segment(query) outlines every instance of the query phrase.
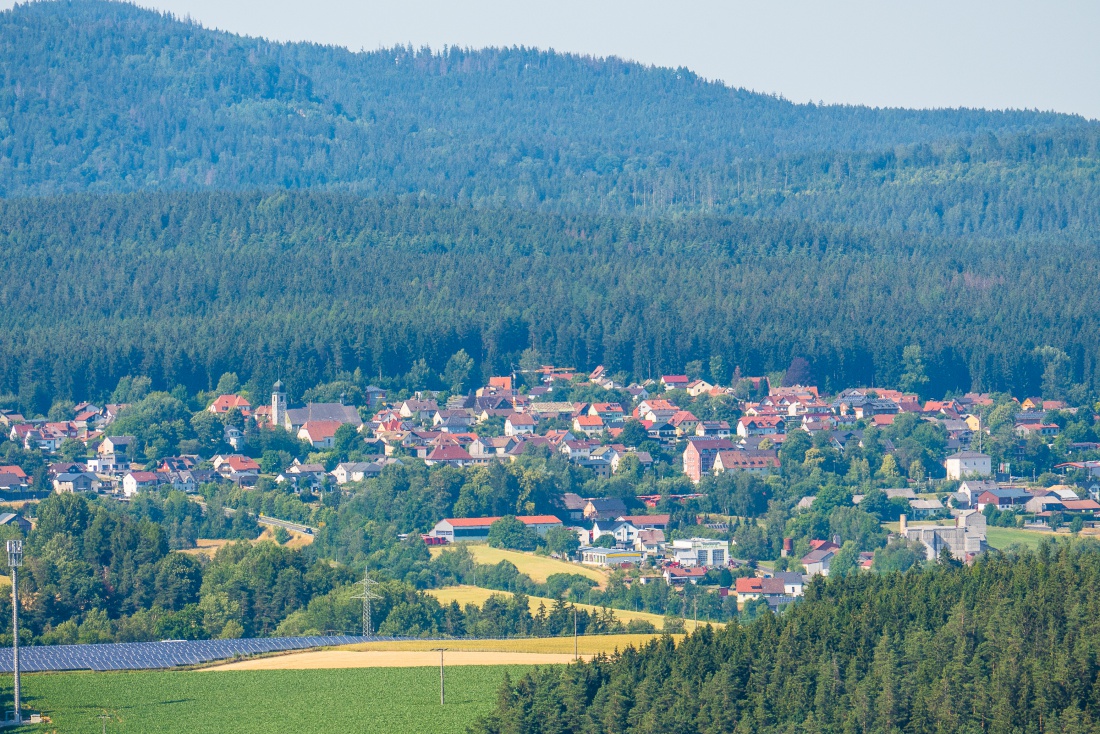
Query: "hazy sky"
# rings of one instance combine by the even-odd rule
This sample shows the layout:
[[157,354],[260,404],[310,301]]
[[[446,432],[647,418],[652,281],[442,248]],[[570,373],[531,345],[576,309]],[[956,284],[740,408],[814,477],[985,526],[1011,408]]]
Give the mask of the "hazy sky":
[[[480,0],[471,3],[454,0],[262,0],[143,0],[139,4],[193,17],[209,27],[283,40],[308,40],[360,49],[410,42],[416,47],[522,45],[599,55],[617,55],[646,63],[685,67],[736,86],[781,94],[791,100],[862,103],[879,106],[1025,108],[1051,109],[1100,118],[1100,0],[919,0],[904,2],[897,0],[681,0],[674,2],[603,0]],[[12,0],[0,0],[0,7],[10,7]]]

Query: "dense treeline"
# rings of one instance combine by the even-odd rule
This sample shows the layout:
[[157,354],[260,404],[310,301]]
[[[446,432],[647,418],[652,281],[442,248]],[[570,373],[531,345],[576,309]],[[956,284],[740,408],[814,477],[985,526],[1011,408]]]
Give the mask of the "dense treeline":
[[[211,502],[205,518],[198,504],[176,491],[143,494],[129,505],[108,499],[90,501],[76,494],[53,495],[37,507],[37,525],[28,536],[21,582],[21,633],[28,644],[62,644],[323,633],[356,633],[361,630],[362,601],[354,599],[356,575],[349,566],[319,557],[310,547],[294,550],[272,541],[246,542],[260,534],[255,522],[245,512],[226,519],[220,501]],[[417,535],[403,544],[390,537],[374,610],[375,630],[385,634],[500,637],[572,635],[574,606],[564,600],[571,585],[587,579],[563,574],[546,585],[536,584],[507,563],[479,567],[465,551],[433,561]],[[482,605],[443,604],[421,589],[473,580],[514,595],[494,595]],[[581,633],[602,634],[627,630],[610,611],[577,611],[577,624]],[[205,538],[240,540],[221,547],[212,558],[180,553],[177,549],[195,546],[188,529],[192,522]],[[0,610],[8,610],[0,624],[0,640],[11,638],[11,595],[0,597]],[[548,608],[529,610],[525,594],[535,592],[558,600]],[[4,527],[0,537],[19,537],[14,528]]]
[[1009,732],[1020,731],[1080,733],[1094,731],[1100,718],[1095,587],[1100,580],[1100,551],[1093,542],[1047,545],[1015,557],[988,556],[969,568],[945,565],[921,572],[881,575],[860,574],[809,585],[805,600],[778,617],[767,615],[749,624],[701,631],[675,647],[669,638],[592,663],[539,669],[515,682],[506,681],[496,710],[475,728],[484,732],[786,732]]
[[1081,126],[1082,118],[1034,112],[876,110],[862,107],[802,105],[705,80],[687,70],[651,68],[615,59],[603,60],[524,49],[418,51],[400,48],[361,53],[310,44],[282,44],[217,32],[126,4],[78,1],[23,4],[0,16],[0,194],[148,189],[338,186],[372,194],[427,193],[474,202],[531,205],[550,202],[593,209],[723,206],[745,194],[767,191],[787,176],[786,166],[772,167],[767,159],[776,155],[837,151],[874,151],[982,133],[1015,133]]
[[715,355],[748,374],[783,368],[798,355],[810,360],[810,378],[829,391],[855,384],[896,384],[906,344],[923,346],[934,396],[950,389],[1010,389],[1017,394],[1039,393],[1050,346],[1065,357],[1070,383],[1097,384],[1096,263],[1089,239],[1049,246],[1040,239],[998,243],[867,232],[834,225],[694,216],[666,221],[471,208],[317,193],[247,194],[146,194],[0,201],[0,354],[0,391],[15,394],[24,409],[45,413],[54,397],[105,397],[124,375],[149,375],[156,386],[211,389],[224,371],[268,385],[281,377],[296,394],[343,371],[409,377],[410,384],[430,387],[451,356],[463,348],[486,374],[508,370],[530,346],[546,359],[583,368],[600,363],[638,378],[651,377]]

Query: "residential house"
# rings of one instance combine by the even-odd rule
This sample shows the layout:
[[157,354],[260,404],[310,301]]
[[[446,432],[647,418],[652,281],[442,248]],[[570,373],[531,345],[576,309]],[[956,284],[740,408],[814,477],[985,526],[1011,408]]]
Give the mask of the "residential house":
[[513,413],[506,418],[504,429],[505,435],[511,437],[529,434],[533,434],[537,426],[537,422],[534,417],[526,413]]
[[690,382],[689,378],[685,375],[666,375],[661,377],[661,382],[666,390],[682,389],[686,390]]
[[665,536],[664,529],[640,529],[634,541],[634,549],[647,557],[659,555],[665,543]]
[[1009,487],[985,490],[976,498],[975,509],[980,512],[984,511],[985,507],[992,505],[999,510],[1007,510],[1024,505],[1035,496],[1031,493],[1021,488]]
[[738,420],[736,434],[743,437],[752,436],[770,436],[785,433],[786,427],[785,417],[778,415],[759,415],[755,416],[744,416]]
[[598,520],[593,527],[591,536],[593,542],[598,541],[603,535],[611,535],[619,547],[632,547],[639,531],[632,523],[621,520]]
[[618,498],[590,498],[586,503],[583,512],[584,519],[588,521],[610,520],[627,514],[626,507],[622,500]]
[[215,456],[212,461],[213,467],[223,478],[239,483],[249,483],[259,475],[260,468],[257,462],[250,458],[239,454],[234,454],[226,456]]
[[449,466],[460,467],[473,463],[473,458],[466,449],[458,445],[436,445],[427,455],[424,460],[426,465],[444,464]]
[[583,433],[589,436],[597,436],[603,433],[606,427],[603,419],[598,416],[585,415],[581,415],[574,418],[573,426],[573,430],[579,434]]
[[667,421],[675,430],[678,437],[689,435],[696,435],[696,430],[699,424],[699,420],[689,411],[679,410]]
[[640,451],[627,451],[625,452],[617,452],[611,458],[611,469],[613,473],[617,473],[622,460],[628,457],[632,457],[637,460],[643,472],[649,471],[653,466],[653,460],[651,456],[648,452]]
[[248,400],[238,395],[221,395],[209,406],[207,410],[212,413],[222,415],[226,414],[235,409],[247,416],[251,409],[251,405]]
[[124,476],[122,484],[124,495],[129,498],[140,492],[154,489],[160,484],[160,476],[154,472],[136,471],[138,472],[131,471]]
[[948,480],[957,480],[978,477],[987,477],[991,475],[991,456],[973,451],[961,451],[945,457],[944,463]]
[[999,485],[994,480],[980,480],[970,479],[962,481],[959,488],[952,497],[954,505],[957,507],[966,509],[974,507],[979,496],[984,492],[998,489]]
[[309,421],[302,425],[297,434],[298,439],[309,442],[315,448],[333,448],[335,433],[344,423],[337,421],[320,420],[322,421]]
[[702,477],[710,473],[720,451],[730,451],[736,449],[736,445],[728,439],[690,437],[684,451],[683,458],[683,471],[693,482],[698,483]]
[[909,502],[910,513],[914,519],[923,519],[935,514],[944,509],[942,502],[937,499],[926,500],[924,499],[911,499]]
[[356,482],[379,476],[383,469],[382,461],[372,462],[344,462],[337,465],[332,474],[337,484],[342,485],[351,482]]
[[428,419],[436,413],[439,409],[437,402],[434,400],[406,400],[400,405],[399,412],[403,418],[421,421]]
[[664,576],[666,583],[670,586],[676,586],[683,585],[687,583],[696,584],[706,577],[707,569],[703,567],[689,567],[667,566],[664,570]]
[[54,491],[58,493],[86,493],[92,491],[96,483],[96,479],[94,474],[83,472],[75,473],[62,473],[57,475],[52,481]]
[[816,540],[811,541],[811,551],[801,559],[801,563],[805,569],[807,576],[821,575],[828,577],[830,562],[840,548],[839,538],[832,541]]
[[582,521],[584,518],[584,510],[588,502],[575,493],[567,492],[562,495],[562,503],[571,521]]
[[732,431],[728,421],[722,421],[700,421],[696,426],[695,435],[701,437],[730,438]]
[[670,514],[628,515],[618,516],[617,520],[630,523],[640,530],[647,529],[658,529],[665,530],[670,520]]
[[777,452],[773,451],[751,451],[730,450],[718,452],[712,467],[711,473],[715,475],[728,471],[741,471],[765,475],[779,472],[780,464]]
[[9,512],[0,514],[0,526],[15,527],[25,536],[29,533],[32,528],[32,524],[21,515]]

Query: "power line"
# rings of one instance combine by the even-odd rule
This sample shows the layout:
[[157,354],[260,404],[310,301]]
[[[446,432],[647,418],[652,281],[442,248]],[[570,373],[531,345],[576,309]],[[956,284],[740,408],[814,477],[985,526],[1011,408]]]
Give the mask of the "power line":
[[362,632],[363,636],[369,636],[373,635],[373,630],[371,612],[371,604],[372,600],[379,600],[383,598],[374,592],[374,588],[381,583],[370,578],[365,568],[363,580],[357,583],[362,586],[362,593],[351,598],[363,600],[362,622]]

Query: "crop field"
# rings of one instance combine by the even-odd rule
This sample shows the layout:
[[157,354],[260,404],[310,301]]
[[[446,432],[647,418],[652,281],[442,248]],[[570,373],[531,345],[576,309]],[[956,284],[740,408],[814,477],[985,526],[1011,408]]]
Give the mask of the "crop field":
[[[450,640],[413,640],[361,643],[342,647],[337,649],[346,650],[423,651],[441,647],[456,651],[522,652],[570,655],[574,652],[574,637],[516,638],[497,640],[462,639]],[[638,647],[661,635],[653,634],[623,634],[619,635],[585,635],[577,638],[577,649],[581,655],[609,654],[630,646]],[[672,635],[678,642],[684,635]]]
[[[538,583],[545,583],[549,575],[561,573],[582,575],[595,581],[602,587],[608,579],[607,574],[595,568],[535,554],[495,548],[485,545],[469,545],[466,546],[477,562],[483,564],[496,564],[503,560],[513,563],[521,573],[525,574]],[[431,548],[434,556],[445,551],[445,547]]]
[[[419,651],[371,650],[319,650],[251,658],[203,668],[204,673],[237,670],[309,670],[316,669],[438,667],[440,660],[439,646],[445,647],[444,660],[445,666],[557,665],[571,663],[576,659],[573,653],[559,653],[476,651],[457,650],[447,647],[447,641],[437,641],[434,648]],[[586,660],[591,655],[578,655]]]
[[[463,585],[429,590],[426,592],[433,595],[443,604],[448,604],[452,601],[456,601],[461,605],[472,603],[480,606],[493,594],[511,596],[510,592],[492,590],[474,586]],[[617,609],[612,609],[617,619],[625,623],[634,620],[641,620],[651,622],[659,632],[664,624],[664,617],[658,614]],[[529,607],[533,615],[537,612],[540,604],[544,604],[548,610],[554,606],[554,599],[530,596]],[[601,607],[585,604],[576,604],[577,608],[591,612],[601,611]],[[686,629],[693,632],[694,624],[690,619],[686,621]],[[712,623],[720,627],[720,623]]]
[[[72,673],[27,675],[23,679],[24,704],[51,717],[50,724],[24,727],[18,731],[98,734],[102,731],[140,733],[233,734],[247,732],[423,732],[459,732],[492,707],[505,672],[517,677],[529,667],[473,666],[446,669],[446,706],[439,707],[439,667],[205,672]],[[10,707],[11,677],[0,677],[0,695]]]

